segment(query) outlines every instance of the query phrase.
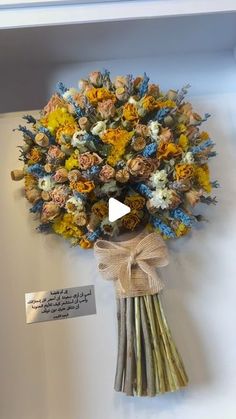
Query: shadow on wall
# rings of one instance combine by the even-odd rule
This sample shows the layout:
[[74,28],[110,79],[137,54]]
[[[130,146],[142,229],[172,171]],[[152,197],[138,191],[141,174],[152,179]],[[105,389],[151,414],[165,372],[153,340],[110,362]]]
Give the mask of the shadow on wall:
[[11,65],[1,66],[0,74],[1,86],[1,97],[0,106],[0,113],[20,111],[37,109],[41,109],[47,102],[50,94],[50,89],[48,85],[48,80],[50,80],[50,75],[53,71],[53,67],[45,67],[45,64],[36,63],[37,65],[22,64],[19,66],[16,61],[15,65]]

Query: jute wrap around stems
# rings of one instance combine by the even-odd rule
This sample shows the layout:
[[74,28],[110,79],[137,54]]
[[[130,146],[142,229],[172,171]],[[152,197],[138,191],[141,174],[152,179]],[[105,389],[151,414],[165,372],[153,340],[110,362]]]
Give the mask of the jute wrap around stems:
[[104,240],[98,240],[95,245],[94,249],[98,262],[98,268],[104,279],[114,280],[117,297],[122,298],[143,296],[156,294],[160,292],[163,287],[163,284],[155,268],[165,267],[169,262],[167,248],[162,238],[156,233],[149,233],[143,232],[131,240],[119,242],[115,242]]

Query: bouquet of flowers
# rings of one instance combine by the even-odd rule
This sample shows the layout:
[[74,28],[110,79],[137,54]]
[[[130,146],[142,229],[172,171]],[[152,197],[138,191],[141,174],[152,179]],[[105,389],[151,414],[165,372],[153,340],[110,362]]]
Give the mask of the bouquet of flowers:
[[[200,130],[200,124],[208,118],[208,113],[203,117],[194,112],[191,103],[184,101],[189,85],[177,91],[173,90],[163,93],[158,85],[150,83],[146,73],[142,77],[118,76],[112,82],[109,71],[90,73],[87,80],[79,80],[79,90],[65,87],[63,83],[58,83],[57,92],[53,95],[37,120],[31,114],[23,117],[32,128],[21,126],[17,129],[22,132],[24,143],[20,148],[24,168],[10,172],[13,180],[24,180],[25,196],[31,205],[30,212],[36,214],[39,220],[38,231],[46,233],[53,232],[69,240],[74,245],[87,249],[94,247],[101,273],[105,278],[114,280],[117,295],[118,333],[118,353],[115,389],[130,395],[154,395],[178,389],[187,385],[187,376],[181,359],[171,336],[159,297],[163,285],[155,269],[168,263],[166,240],[180,237],[189,233],[193,225],[205,219],[199,214],[195,214],[194,208],[198,203],[215,204],[216,200],[210,195],[212,188],[218,186],[217,181],[211,183],[207,159],[215,156],[214,144],[207,133]],[[108,201],[113,196],[130,207],[131,212],[115,222],[110,221],[108,215]],[[138,232],[131,240],[116,242],[114,238],[126,232]]]

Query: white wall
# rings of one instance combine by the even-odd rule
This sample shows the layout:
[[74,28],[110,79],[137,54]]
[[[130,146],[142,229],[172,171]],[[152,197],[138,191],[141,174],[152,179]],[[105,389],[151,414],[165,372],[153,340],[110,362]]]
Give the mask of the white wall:
[[[170,244],[171,264],[162,271],[167,281],[163,297],[167,316],[190,378],[190,386],[184,391],[151,399],[128,398],[113,391],[116,354],[116,331],[115,304],[112,286],[101,279],[97,273],[93,252],[70,247],[58,237],[38,235],[34,229],[36,225],[28,211],[28,205],[23,197],[20,184],[11,182],[9,171],[18,166],[16,145],[19,145],[19,135],[11,130],[21,122],[19,114],[1,114],[0,121],[1,152],[0,157],[1,201],[0,212],[1,237],[0,350],[0,419],[120,419],[124,417],[133,419],[236,419],[235,389],[236,385],[236,357],[235,314],[236,272],[235,264],[236,230],[235,212],[236,208],[236,166],[235,69],[232,57],[223,55],[205,61],[202,68],[197,56],[191,60],[187,57],[175,62],[170,58],[160,62],[160,68],[151,60],[142,63],[130,62],[110,63],[113,71],[140,70],[141,66],[150,69],[153,79],[161,81],[165,88],[173,79],[173,86],[189,82],[193,84],[192,99],[198,111],[208,112],[213,115],[206,125],[217,145],[218,157],[212,161],[212,176],[220,181],[222,188],[217,191],[219,202],[217,206],[203,209],[209,221],[186,238]],[[97,303],[97,315],[60,321],[29,325],[25,325],[24,292],[82,285],[95,283]],[[58,77],[70,80],[76,78],[71,66],[71,71],[61,68],[48,82],[48,86]],[[80,67],[85,73],[94,63]]]

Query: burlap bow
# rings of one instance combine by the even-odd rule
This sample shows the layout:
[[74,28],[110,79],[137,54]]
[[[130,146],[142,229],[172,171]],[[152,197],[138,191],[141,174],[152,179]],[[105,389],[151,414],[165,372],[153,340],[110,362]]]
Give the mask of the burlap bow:
[[156,233],[147,234],[143,233],[130,240],[121,242],[115,242],[104,240],[98,240],[95,245],[94,249],[98,262],[98,267],[100,272],[105,279],[110,279],[115,280],[116,292],[119,297],[131,297],[145,295],[151,295],[157,293],[163,288],[163,284],[156,271],[156,268],[163,267],[168,264],[168,253],[167,248],[162,238]]

